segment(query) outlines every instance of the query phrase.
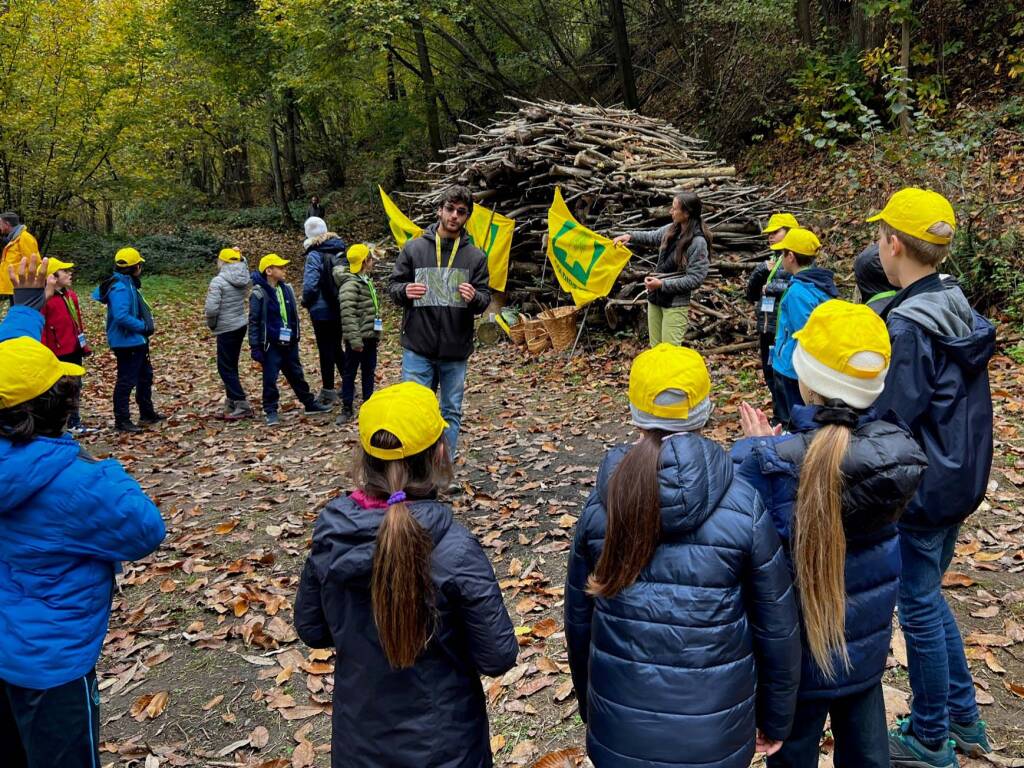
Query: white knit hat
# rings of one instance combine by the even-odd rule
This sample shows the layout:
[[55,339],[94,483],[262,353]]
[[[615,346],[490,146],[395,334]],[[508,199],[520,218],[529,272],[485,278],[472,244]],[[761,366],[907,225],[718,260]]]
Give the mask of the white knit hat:
[[327,226],[324,220],[318,217],[310,217],[304,222],[304,227],[306,238],[311,239],[327,233]]
[[825,398],[841,400],[853,408],[864,409],[869,408],[882,393],[888,368],[883,357],[875,351],[860,351],[850,358],[850,363],[866,369],[877,368],[879,373],[871,378],[858,378],[833,369],[816,360],[798,343],[793,354],[792,362],[798,378],[802,382],[811,390]]

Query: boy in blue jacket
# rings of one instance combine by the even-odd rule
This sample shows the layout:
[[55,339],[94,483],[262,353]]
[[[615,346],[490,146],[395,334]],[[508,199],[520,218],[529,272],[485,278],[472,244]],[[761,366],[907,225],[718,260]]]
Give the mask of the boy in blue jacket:
[[781,251],[780,262],[783,269],[792,276],[789,286],[780,300],[775,341],[771,357],[775,383],[774,391],[776,410],[774,415],[777,422],[788,428],[791,424],[793,406],[803,404],[792,359],[796,343],[794,336],[804,325],[814,309],[819,305],[838,296],[832,271],[815,265],[821,242],[814,233],[805,228],[795,227],[788,231],[783,239],[771,245],[771,250]]
[[[154,408],[152,396],[153,372],[150,356],[149,340],[155,329],[151,309],[142,294],[140,277],[144,260],[136,248],[126,247],[118,250],[114,257],[115,267],[114,274],[95,289],[91,298],[107,305],[106,329],[108,344],[114,353],[117,361],[117,373],[113,396],[113,404],[116,430],[127,433],[142,433],[142,426],[154,425],[166,418]],[[138,425],[131,420],[129,400],[133,389],[140,414]]]
[[879,222],[879,256],[888,281],[901,289],[882,313],[892,339],[892,359],[883,394],[878,401],[879,410],[893,409],[910,427],[929,460],[922,483],[900,522],[901,575],[898,612],[907,645],[910,682],[914,695],[911,715],[889,735],[892,766],[956,766],[957,760],[948,740],[970,755],[991,751],[980,716],[957,622],[942,595],[941,582],[953,556],[960,525],[980,505],[986,491],[993,453],[993,413],[987,367],[995,347],[995,328],[973,310],[959,287],[942,281],[936,267],[946,258],[955,230],[955,214],[948,200],[933,191],[907,187],[893,195],[880,213],[867,220]]
[[95,668],[107,630],[116,573],[122,560],[135,560],[150,554],[164,538],[165,528],[157,507],[115,460],[94,461],[66,432],[67,418],[77,403],[82,367],[59,361],[39,340],[43,330],[45,261],[39,274],[39,263],[23,264],[19,276],[13,276],[15,305],[0,326],[0,703],[0,730],[6,765],[81,768],[99,766],[99,696]]

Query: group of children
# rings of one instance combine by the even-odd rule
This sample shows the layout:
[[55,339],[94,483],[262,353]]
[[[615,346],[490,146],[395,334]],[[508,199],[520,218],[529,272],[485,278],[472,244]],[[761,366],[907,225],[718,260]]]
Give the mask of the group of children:
[[[744,768],[761,751],[772,768],[816,766],[826,719],[830,717],[837,767],[950,768],[959,764],[953,747],[971,755],[991,751],[955,621],[940,591],[961,524],[984,496],[992,455],[992,414],[986,366],[994,347],[994,328],[971,309],[958,286],[942,282],[936,270],[952,239],[956,220],[947,201],[931,192],[909,188],[893,196],[876,220],[881,267],[897,291],[880,317],[871,307],[835,299],[808,269],[816,247],[811,233],[791,225],[776,243],[793,284],[781,297],[778,343],[769,359],[795,392],[784,427],[749,405],[739,409],[744,438],[727,451],[703,434],[713,411],[711,376],[698,352],[664,342],[636,357],[629,373],[628,400],[638,440],[605,456],[572,540],[565,593],[565,638],[590,758],[597,768],[653,766]],[[295,627],[307,645],[334,648],[333,766],[492,766],[482,675],[500,676],[518,660],[516,635],[487,555],[439,497],[451,475],[451,456],[437,397],[424,385],[409,381],[377,391],[359,408],[358,486],[321,510],[296,596]],[[26,425],[26,411],[44,413],[56,397],[69,411],[68,382],[82,371],[51,356],[34,367],[51,372],[27,388],[15,374],[31,340],[0,341],[0,452],[63,449],[63,437]],[[248,323],[254,351],[273,370],[295,364],[295,297],[283,282],[283,260],[270,255],[261,261]],[[882,684],[896,605],[907,642],[912,714],[887,733]],[[46,750],[26,725],[18,686],[36,683],[9,665],[0,669],[0,729],[26,750]],[[5,520],[0,548],[12,574],[36,567],[37,550],[9,533]],[[19,493],[6,493],[0,512],[30,525],[42,512]],[[29,614],[60,604],[22,590],[0,607]],[[90,687],[95,679],[78,664],[46,681]],[[137,556],[163,534],[155,528],[131,554],[96,544],[91,557]],[[799,283],[801,312],[822,292],[828,295],[797,324],[786,306]],[[10,329],[0,327],[0,339],[34,335],[38,327]],[[135,492],[110,469],[128,499]]]

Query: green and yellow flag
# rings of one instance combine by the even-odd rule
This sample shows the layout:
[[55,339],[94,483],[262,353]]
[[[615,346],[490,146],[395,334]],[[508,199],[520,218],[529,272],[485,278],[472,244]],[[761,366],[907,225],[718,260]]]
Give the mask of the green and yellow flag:
[[506,288],[509,264],[510,251],[515,221],[478,204],[474,204],[473,211],[466,225],[466,229],[472,237],[475,245],[487,255],[489,274],[489,286],[494,290],[504,292]]
[[382,202],[389,221],[389,225],[398,247],[402,248],[407,240],[420,236],[423,230],[404,215],[385,192],[382,187],[378,186]]
[[571,294],[576,306],[580,307],[598,298],[607,296],[619,274],[632,255],[629,249],[584,227],[575,220],[564,202],[560,189],[556,187],[554,200],[548,213],[548,237],[547,254],[562,289]]

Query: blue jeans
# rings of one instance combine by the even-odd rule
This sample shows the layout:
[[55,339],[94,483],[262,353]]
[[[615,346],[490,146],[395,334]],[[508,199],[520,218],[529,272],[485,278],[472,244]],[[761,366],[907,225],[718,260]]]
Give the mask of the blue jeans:
[[817,768],[819,761],[819,747],[827,716],[831,715],[831,729],[835,740],[834,759],[835,768],[887,768],[890,764],[883,691],[880,683],[864,691],[832,699],[798,699],[792,732],[779,752],[767,759],[768,768]]
[[262,407],[266,414],[278,412],[279,394],[277,384],[278,374],[283,373],[287,381],[302,404],[308,407],[314,402],[314,398],[305,379],[299,353],[298,344],[272,344],[266,349],[263,365],[262,393],[263,397]]
[[774,388],[772,390],[774,406],[774,415],[776,422],[782,424],[786,429],[790,428],[793,406],[804,404],[799,388],[799,383],[797,379],[792,379],[773,369]]
[[929,745],[948,739],[949,719],[966,724],[972,723],[979,718],[972,678],[964,652],[963,642],[954,617],[942,593],[942,578],[952,559],[960,524],[945,528],[925,531],[900,528],[899,536],[902,567],[899,591],[899,617],[906,641],[910,681],[913,694],[911,727],[917,738]]
[[402,360],[402,380],[416,382],[438,391],[441,413],[448,426],[444,433],[453,460],[457,453],[457,444],[461,421],[465,381],[468,364],[468,360],[446,361],[431,360],[405,348]]
[[133,389],[141,418],[152,417],[155,413],[152,397],[153,373],[148,344],[114,349],[117,366],[113,398],[115,421],[120,424],[130,421],[130,396]]

